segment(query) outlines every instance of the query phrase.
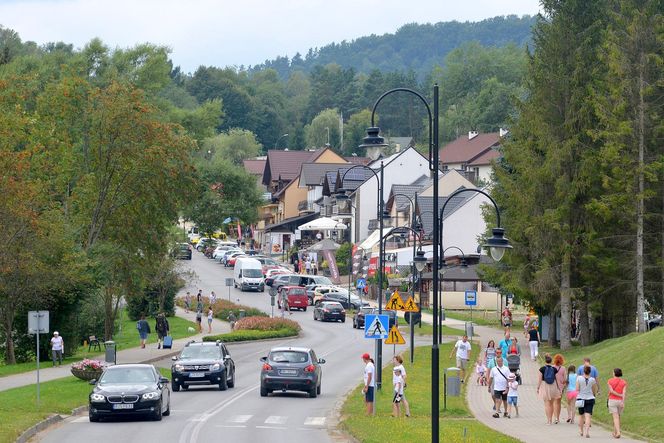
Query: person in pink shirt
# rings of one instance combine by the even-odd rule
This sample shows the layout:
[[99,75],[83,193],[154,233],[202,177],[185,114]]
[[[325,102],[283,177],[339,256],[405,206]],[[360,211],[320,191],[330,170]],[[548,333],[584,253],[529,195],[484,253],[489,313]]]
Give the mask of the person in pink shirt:
[[613,369],[614,377],[607,381],[609,394],[608,399],[608,409],[612,416],[614,425],[613,436],[615,438],[620,438],[621,434],[620,423],[620,416],[624,409],[624,402],[626,397],[627,383],[622,377],[622,370],[618,368]]

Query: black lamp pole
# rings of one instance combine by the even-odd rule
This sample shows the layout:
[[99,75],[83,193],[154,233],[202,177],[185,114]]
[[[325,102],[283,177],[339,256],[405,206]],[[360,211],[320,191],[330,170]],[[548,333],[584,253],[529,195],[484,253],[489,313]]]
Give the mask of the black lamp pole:
[[[441,280],[444,280],[444,270],[452,268],[447,268],[446,263],[445,256],[445,252],[450,249],[455,249],[460,252],[462,257],[460,265],[463,271],[463,269],[467,268],[467,263],[465,255],[463,251],[459,248],[455,246],[450,246],[441,252],[441,263],[439,271],[441,274]],[[440,298],[440,302],[439,319],[438,317],[439,325],[439,343],[443,344],[443,322],[445,319],[444,310],[443,295],[443,291],[441,290]]]

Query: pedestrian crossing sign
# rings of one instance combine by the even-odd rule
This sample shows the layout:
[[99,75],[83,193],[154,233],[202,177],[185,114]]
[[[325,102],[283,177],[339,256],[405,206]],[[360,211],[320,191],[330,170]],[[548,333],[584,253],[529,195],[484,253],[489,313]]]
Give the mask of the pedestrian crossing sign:
[[386,345],[391,344],[395,345],[398,344],[402,345],[405,344],[405,340],[396,326],[395,324],[389,331],[389,335],[385,342]]
[[419,312],[419,309],[412,296],[411,295],[405,303],[404,302],[404,306],[403,310],[406,312]]
[[365,338],[372,339],[384,339],[388,338],[389,324],[389,319],[388,315],[384,314],[377,315],[375,314],[367,314],[365,317]]
[[404,310],[405,308],[404,304],[398,291],[395,290],[392,296],[388,302],[387,303],[385,307],[386,310]]

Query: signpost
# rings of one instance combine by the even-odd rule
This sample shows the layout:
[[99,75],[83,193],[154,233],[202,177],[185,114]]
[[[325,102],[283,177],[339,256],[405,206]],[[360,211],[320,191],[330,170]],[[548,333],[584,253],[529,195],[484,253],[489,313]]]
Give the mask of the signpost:
[[234,279],[232,278],[225,278],[225,286],[229,287],[228,288],[228,297],[229,303],[231,300],[231,285],[232,287],[234,283]]
[[[473,330],[472,325],[472,320],[473,306],[477,306],[477,292],[473,290],[466,290],[465,293],[465,305],[469,306],[470,308],[470,317],[471,331]],[[472,335],[471,337],[470,336],[472,342]]]
[[28,311],[28,334],[36,334],[36,343],[37,349],[36,353],[37,365],[37,403],[39,406],[40,400],[40,352],[39,337],[41,333],[49,333],[49,311]]
[[[367,314],[365,317],[365,338],[370,339],[378,339],[380,340],[388,338],[389,315],[385,314]],[[375,415],[377,393],[374,392],[374,406],[373,410]]]

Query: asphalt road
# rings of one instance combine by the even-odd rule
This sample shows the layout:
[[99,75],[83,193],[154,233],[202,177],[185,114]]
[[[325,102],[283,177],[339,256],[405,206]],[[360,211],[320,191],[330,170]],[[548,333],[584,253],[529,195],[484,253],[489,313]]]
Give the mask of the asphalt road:
[[[60,425],[38,435],[35,441],[54,442],[93,441],[98,442],[170,442],[187,443],[216,441],[220,439],[238,442],[328,442],[347,441],[344,437],[335,431],[336,425],[334,414],[335,407],[350,389],[362,380],[363,366],[360,356],[364,351],[374,355],[374,342],[364,338],[362,331],[353,329],[350,318],[344,323],[324,323],[313,320],[313,311],[310,307],[306,312],[293,311],[291,319],[298,321],[303,329],[299,338],[275,341],[228,345],[236,366],[236,387],[223,392],[211,387],[192,387],[187,391],[171,392],[171,416],[163,418],[162,423],[143,420],[127,420],[89,423],[87,416],[67,419]],[[266,355],[271,346],[285,345],[312,347],[319,357],[324,359],[321,395],[313,400],[304,393],[277,393],[264,398],[259,396],[260,357]],[[200,287],[206,295],[213,289],[218,297],[228,297],[228,289],[224,285],[224,279],[232,276],[232,271],[194,251],[192,262],[183,262],[182,266],[195,272],[197,276],[186,289],[195,294]],[[268,293],[244,293],[231,287],[231,299],[270,312],[270,298]],[[393,352],[392,346],[384,346],[384,360],[389,360]],[[170,360],[162,360],[156,366],[170,367]],[[386,380],[385,389],[391,389],[391,380]],[[402,352],[406,346],[396,346],[396,352]]]

